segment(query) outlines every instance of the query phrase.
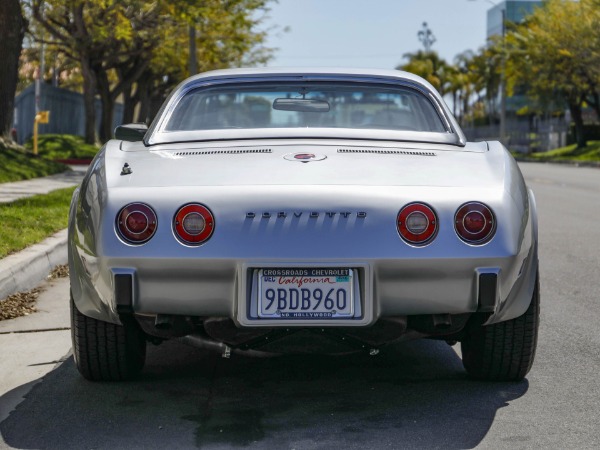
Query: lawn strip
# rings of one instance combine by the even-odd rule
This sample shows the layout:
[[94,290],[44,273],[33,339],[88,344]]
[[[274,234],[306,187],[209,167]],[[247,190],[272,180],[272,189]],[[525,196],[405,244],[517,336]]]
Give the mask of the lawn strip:
[[0,142],[0,183],[17,181],[46,176],[70,170],[69,167],[63,164],[45,159],[28,153],[15,146],[7,146]]
[[[93,159],[99,149],[96,145],[86,144],[82,137],[68,134],[44,134],[39,137],[38,142],[38,151],[40,156],[50,160],[89,160]],[[24,145],[30,149],[33,147],[32,140],[30,140]]]
[[546,152],[540,152],[529,155],[526,157],[543,162],[559,161],[588,162],[596,162],[600,161],[600,141],[589,141],[587,146],[583,148],[578,148],[575,144],[553,150]]
[[48,194],[35,196],[18,200],[10,203],[0,204],[0,258],[19,251],[44,239],[67,227],[70,201],[75,187],[71,187],[54,191]]

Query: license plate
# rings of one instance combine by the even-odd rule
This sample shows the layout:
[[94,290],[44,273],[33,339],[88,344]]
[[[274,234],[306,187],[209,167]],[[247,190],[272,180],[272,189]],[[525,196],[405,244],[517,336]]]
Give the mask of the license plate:
[[258,273],[258,314],[260,318],[293,319],[325,319],[346,318],[354,316],[354,274],[352,269],[340,268],[299,268],[285,269],[260,269]]

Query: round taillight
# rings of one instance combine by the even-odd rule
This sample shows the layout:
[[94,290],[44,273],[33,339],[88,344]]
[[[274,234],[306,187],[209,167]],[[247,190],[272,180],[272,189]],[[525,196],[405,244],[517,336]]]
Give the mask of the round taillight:
[[474,202],[470,202],[461,206],[457,211],[455,217],[455,229],[459,237],[464,241],[470,244],[480,245],[486,243],[493,237],[496,228],[495,219],[491,209],[482,203]]
[[425,204],[421,203],[412,203],[402,208],[397,217],[397,226],[400,236],[408,243],[416,245],[424,245],[428,243],[434,238],[438,228],[437,219],[436,215],[432,208]]
[[211,237],[214,229],[214,218],[210,210],[202,204],[187,204],[180,208],[175,215],[173,225],[175,234],[183,243],[191,245],[198,245],[203,243]]
[[146,242],[153,237],[157,226],[157,218],[155,213],[152,208],[145,204],[141,203],[131,203],[122,208],[118,213],[116,221],[117,229],[121,238],[127,242],[133,244],[141,244]]

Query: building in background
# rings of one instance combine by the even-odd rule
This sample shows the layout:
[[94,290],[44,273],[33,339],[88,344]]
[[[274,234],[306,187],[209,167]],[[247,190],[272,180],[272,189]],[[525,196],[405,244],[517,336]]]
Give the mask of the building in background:
[[520,23],[529,15],[534,12],[534,8],[542,6],[543,1],[537,0],[507,0],[498,3],[487,11],[487,37],[488,39],[496,35],[501,36],[504,34],[506,23]]
[[[526,86],[516,86],[513,95],[502,98],[502,88],[496,101],[496,110],[501,111],[500,125],[468,130],[468,134],[475,139],[497,135],[511,150],[526,153],[533,151],[545,151],[566,145],[568,129],[568,124],[563,118],[539,117],[534,114],[528,114],[518,115],[519,111],[525,112],[531,103],[526,94]],[[493,6],[487,11],[487,40],[497,36],[504,36],[510,24],[520,24],[538,8],[543,6],[543,1],[537,0],[508,0],[497,2],[488,0]]]
[[[539,0],[505,0],[496,4],[487,11],[487,38],[488,40],[495,36],[504,36],[506,32],[508,24],[521,24],[527,17],[533,13],[534,9],[542,6],[543,2]],[[527,106],[528,100],[524,93],[524,89],[517,87],[514,95],[506,98],[506,112],[509,116],[513,116],[521,109]],[[498,97],[498,106],[500,106],[501,99]]]

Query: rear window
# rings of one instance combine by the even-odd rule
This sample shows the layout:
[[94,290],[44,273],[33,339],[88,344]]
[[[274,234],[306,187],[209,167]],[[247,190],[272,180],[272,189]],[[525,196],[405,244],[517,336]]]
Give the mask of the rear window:
[[181,131],[268,128],[331,128],[376,129],[400,131],[445,132],[444,124],[430,100],[420,92],[406,87],[373,86],[360,84],[331,84],[311,82],[307,83],[279,83],[275,84],[261,83],[203,88],[190,91],[176,104],[164,131]]

